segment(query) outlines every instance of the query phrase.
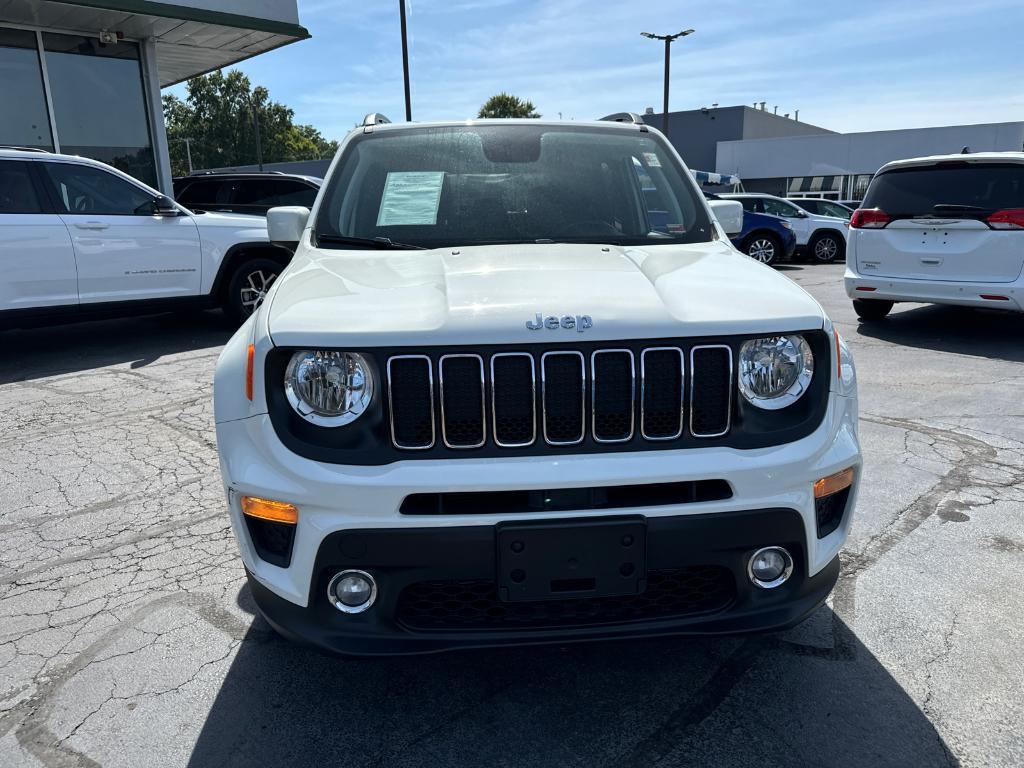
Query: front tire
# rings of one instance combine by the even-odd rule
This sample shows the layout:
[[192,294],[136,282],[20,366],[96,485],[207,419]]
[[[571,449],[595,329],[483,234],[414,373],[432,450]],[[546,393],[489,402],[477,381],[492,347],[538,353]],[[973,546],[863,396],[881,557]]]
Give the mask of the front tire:
[[861,320],[870,321],[875,321],[880,320],[886,317],[894,306],[894,302],[886,300],[873,300],[855,299],[853,302],[853,309]]
[[759,262],[767,265],[771,265],[780,259],[783,251],[781,243],[774,235],[763,233],[757,233],[747,239],[744,243],[744,253]]
[[265,297],[267,292],[283,269],[281,264],[269,258],[256,258],[245,261],[236,268],[228,283],[225,311],[240,324],[250,317]]
[[845,257],[845,244],[840,236],[832,233],[826,233],[815,238],[810,245],[810,251],[815,262],[825,264],[831,263]]

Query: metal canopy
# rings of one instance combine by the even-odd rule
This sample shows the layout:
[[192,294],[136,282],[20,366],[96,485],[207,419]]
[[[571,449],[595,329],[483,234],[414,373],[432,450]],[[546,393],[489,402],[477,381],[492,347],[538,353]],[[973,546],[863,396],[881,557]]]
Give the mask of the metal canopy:
[[97,37],[101,31],[121,32],[128,39],[155,38],[160,86],[165,87],[204,73],[233,64],[264,52],[310,37],[308,31],[299,24],[144,0],[82,0],[72,3],[61,0],[0,0],[0,26],[5,22]]

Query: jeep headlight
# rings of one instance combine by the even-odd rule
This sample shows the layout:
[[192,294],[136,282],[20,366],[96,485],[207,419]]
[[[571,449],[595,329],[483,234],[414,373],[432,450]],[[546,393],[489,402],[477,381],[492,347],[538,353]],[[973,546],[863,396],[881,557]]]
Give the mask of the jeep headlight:
[[374,379],[369,363],[361,354],[347,352],[302,350],[294,353],[285,371],[285,392],[290,405],[304,420],[320,426],[335,427],[351,424],[368,409],[374,395]]
[[790,335],[749,340],[742,344],[739,354],[739,388],[744,398],[759,409],[778,410],[794,403],[807,391],[813,376],[814,361],[810,347],[801,335]]

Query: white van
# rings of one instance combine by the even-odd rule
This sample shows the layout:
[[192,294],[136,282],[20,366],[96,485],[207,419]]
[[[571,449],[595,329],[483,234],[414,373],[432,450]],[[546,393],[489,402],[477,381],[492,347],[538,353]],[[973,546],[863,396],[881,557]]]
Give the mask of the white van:
[[929,157],[892,162],[882,167],[871,182],[861,208],[855,211],[851,220],[845,286],[859,317],[868,321],[885,318],[896,301],[989,307],[1024,312],[1024,152],[996,152]]

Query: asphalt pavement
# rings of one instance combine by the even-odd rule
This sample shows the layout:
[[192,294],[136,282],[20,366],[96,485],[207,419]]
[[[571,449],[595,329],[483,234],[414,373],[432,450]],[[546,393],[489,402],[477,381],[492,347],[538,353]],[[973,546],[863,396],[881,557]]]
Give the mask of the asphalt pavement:
[[787,633],[711,640],[670,639],[458,653],[401,659],[352,660],[326,656],[283,641],[256,615],[228,524],[217,462],[211,403],[212,368],[231,327],[218,313],[158,316],[0,334],[0,767],[19,766],[646,766],[1024,766],[1024,442],[1024,316],[917,305],[900,305],[885,322],[859,325],[841,288],[842,266],[781,266],[823,304],[853,348],[860,380],[864,484],[838,587],[826,606]]

